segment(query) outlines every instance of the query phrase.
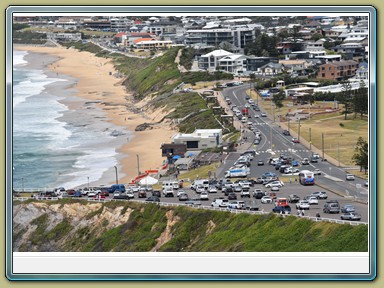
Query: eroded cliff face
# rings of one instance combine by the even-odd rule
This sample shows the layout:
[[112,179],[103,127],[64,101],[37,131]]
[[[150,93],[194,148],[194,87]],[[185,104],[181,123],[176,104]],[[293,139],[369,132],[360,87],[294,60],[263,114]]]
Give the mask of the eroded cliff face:
[[[127,222],[133,209],[122,206],[111,207],[107,207],[100,203],[88,203],[54,204],[43,202],[34,202],[30,203],[14,205],[13,210],[13,226],[14,251],[70,251],[70,242],[86,241],[87,236],[98,237],[103,233],[109,230],[117,227]],[[82,250],[81,245],[72,245],[77,249]]]

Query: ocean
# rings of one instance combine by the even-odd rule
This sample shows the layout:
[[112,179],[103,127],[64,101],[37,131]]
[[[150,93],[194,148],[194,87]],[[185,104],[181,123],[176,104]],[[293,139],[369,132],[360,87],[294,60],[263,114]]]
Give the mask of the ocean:
[[[24,51],[13,51],[13,91],[12,106],[13,110],[12,133],[13,146],[12,144],[13,188],[18,190],[23,189],[51,189],[58,187],[71,188],[88,185],[88,182],[98,185],[106,185],[114,181],[115,177],[114,166],[118,165],[119,157],[118,148],[127,140],[130,133],[108,122],[102,110],[96,104],[75,96],[76,91],[73,87],[76,80],[69,77],[60,77],[41,67],[36,68],[28,62],[29,53]],[[71,102],[77,103],[78,109],[69,109]]]

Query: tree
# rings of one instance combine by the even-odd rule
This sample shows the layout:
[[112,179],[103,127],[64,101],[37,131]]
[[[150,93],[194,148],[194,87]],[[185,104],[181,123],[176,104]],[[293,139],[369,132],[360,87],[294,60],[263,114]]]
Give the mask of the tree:
[[357,141],[355,149],[355,153],[352,157],[352,159],[356,165],[358,165],[360,168],[360,172],[361,172],[363,168],[366,175],[368,168],[368,142],[366,141],[361,137],[359,137]]
[[279,108],[283,107],[283,101],[285,98],[285,94],[281,89],[278,93],[274,94],[273,93],[273,98],[272,100],[278,109]]
[[337,99],[340,103],[344,104],[344,110],[345,120],[347,120],[347,115],[349,112],[350,107],[351,103],[351,83],[347,80],[342,80],[341,84],[342,88],[342,92],[337,96],[336,101]]
[[355,114],[355,119],[357,113],[360,113],[360,116],[362,120],[363,114],[368,114],[368,90],[363,79],[362,81],[361,79],[359,88],[354,96],[353,101],[354,110]]
[[324,37],[323,36],[323,35],[319,33],[314,33],[316,34],[312,35],[311,40],[316,41]]

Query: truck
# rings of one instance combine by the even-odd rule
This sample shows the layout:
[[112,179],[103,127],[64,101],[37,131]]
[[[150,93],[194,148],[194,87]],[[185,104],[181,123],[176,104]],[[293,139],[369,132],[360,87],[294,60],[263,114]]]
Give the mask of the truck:
[[248,168],[237,168],[239,169],[234,169],[228,170],[226,171],[224,177],[226,178],[230,178],[247,177],[250,173],[250,169]]

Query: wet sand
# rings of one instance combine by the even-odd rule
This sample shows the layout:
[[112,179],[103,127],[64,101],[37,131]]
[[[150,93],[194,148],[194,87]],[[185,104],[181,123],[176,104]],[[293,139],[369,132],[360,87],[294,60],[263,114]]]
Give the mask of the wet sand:
[[[157,111],[140,111],[145,101],[136,103],[130,93],[121,85],[122,79],[115,77],[116,71],[109,59],[100,58],[89,52],[80,52],[74,49],[69,49],[61,47],[45,47],[18,45],[15,49],[45,54],[58,58],[55,62],[47,61],[47,68],[58,77],[63,77],[67,75],[76,79],[73,87],[75,95],[84,99],[89,102],[93,102],[104,111],[108,122],[118,126],[127,131],[125,143],[116,148],[119,154],[118,161],[119,183],[128,183],[137,176],[138,168],[137,162],[139,158],[139,167],[141,172],[150,169],[159,169],[163,161],[160,148],[161,143],[170,142],[170,137],[178,131],[171,128],[170,123],[157,123],[164,115],[161,110]],[[113,166],[97,183],[111,184],[115,182],[114,169]],[[72,110],[79,110],[84,111],[84,101],[74,101],[62,101]],[[151,130],[141,131],[134,131],[137,126],[146,123],[154,123]]]

